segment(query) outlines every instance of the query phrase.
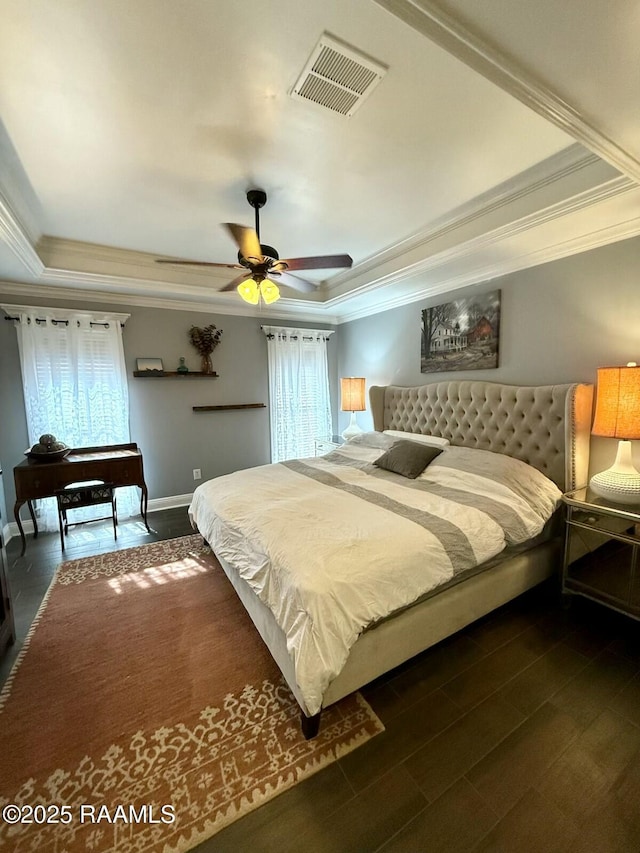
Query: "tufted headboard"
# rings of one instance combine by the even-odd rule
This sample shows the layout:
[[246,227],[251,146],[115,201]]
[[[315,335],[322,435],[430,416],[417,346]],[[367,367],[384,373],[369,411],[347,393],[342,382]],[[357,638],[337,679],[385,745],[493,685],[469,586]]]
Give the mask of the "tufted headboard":
[[593,386],[581,384],[534,386],[516,386],[480,381],[450,381],[411,387],[393,386],[371,386],[369,393],[375,430],[393,429],[440,436],[449,440],[452,444],[503,453],[526,462],[544,473],[564,491],[587,484]]

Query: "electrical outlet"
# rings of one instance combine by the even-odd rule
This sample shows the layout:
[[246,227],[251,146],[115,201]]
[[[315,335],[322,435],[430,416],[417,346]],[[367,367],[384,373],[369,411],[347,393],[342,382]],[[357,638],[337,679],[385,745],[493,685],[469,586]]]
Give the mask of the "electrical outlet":
[[195,480],[199,480],[202,478],[201,469],[197,468],[193,470],[193,479]]

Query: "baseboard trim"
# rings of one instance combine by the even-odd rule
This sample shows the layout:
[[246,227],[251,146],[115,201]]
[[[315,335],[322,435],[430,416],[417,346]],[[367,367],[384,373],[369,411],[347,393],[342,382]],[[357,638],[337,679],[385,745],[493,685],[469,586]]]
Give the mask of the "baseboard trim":
[[192,493],[180,495],[171,496],[149,500],[148,507],[148,511],[151,512],[160,510],[178,508],[183,506],[187,506],[191,503],[192,497]]
[[[191,504],[192,493],[187,494],[171,496],[149,500],[148,505],[148,512],[177,508]],[[19,531],[16,521],[6,524],[2,529],[3,538],[6,544],[13,538],[19,536]],[[25,534],[33,534],[33,524],[31,519],[23,521],[23,526]]]

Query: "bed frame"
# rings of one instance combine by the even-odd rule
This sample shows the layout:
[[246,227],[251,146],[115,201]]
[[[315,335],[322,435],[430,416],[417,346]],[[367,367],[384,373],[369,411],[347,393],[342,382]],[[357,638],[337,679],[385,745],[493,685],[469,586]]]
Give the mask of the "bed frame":
[[[593,386],[577,384],[537,386],[514,386],[478,381],[451,381],[413,387],[371,386],[369,394],[375,430],[391,429],[442,436],[455,445],[482,449],[514,456],[539,469],[565,491],[584,485],[588,478],[589,447]],[[325,708],[548,578],[557,569],[560,552],[560,540],[550,539],[440,592],[363,632],[351,650],[345,667],[329,686],[322,701]],[[280,669],[302,709],[302,728],[306,737],[313,737],[319,730],[320,714],[309,716],[297,684],[284,633],[275,622],[273,615],[227,562],[219,561]]]

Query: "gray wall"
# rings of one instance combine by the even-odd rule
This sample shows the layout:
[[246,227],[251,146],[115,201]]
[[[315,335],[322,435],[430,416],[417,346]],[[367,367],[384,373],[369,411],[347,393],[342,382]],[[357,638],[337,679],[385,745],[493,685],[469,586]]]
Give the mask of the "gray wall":
[[[288,326],[334,328],[324,323],[280,321],[272,311],[262,319],[184,311],[42,299],[30,300],[5,298],[2,303],[32,304],[132,314],[122,331],[129,384],[131,437],[143,450],[146,479],[151,500],[189,494],[194,490],[193,468],[201,468],[203,480],[243,468],[270,462],[269,409],[195,413],[191,406],[260,402],[269,403],[266,339],[260,323]],[[6,502],[12,520],[15,495],[11,470],[23,459],[28,440],[16,333],[13,323],[0,319],[0,459],[4,465]],[[212,323],[224,330],[223,339],[211,357],[218,379],[145,379],[132,377],[137,357],[161,357],[166,370],[176,370],[180,356],[184,356],[191,370],[200,370],[200,358],[188,339],[190,325],[204,326]],[[328,346],[333,410],[337,408],[337,335],[331,335]]]
[[[595,382],[597,366],[640,361],[640,237],[603,248],[521,272],[454,293],[451,297],[502,288],[502,320],[499,369],[481,372],[426,374],[420,373],[420,310],[444,300],[441,296],[341,325],[328,344],[333,408],[339,419],[338,430],[345,428],[350,415],[338,412],[337,377],[352,375],[365,376],[368,384],[410,385],[455,378],[485,379],[516,384],[538,384],[574,381]],[[260,322],[329,328],[325,323],[280,323],[275,312],[261,319],[183,311],[36,299],[31,303],[131,313],[123,334],[131,403],[131,436],[142,447],[151,500],[193,492],[192,468],[202,468],[203,479],[269,461],[269,410],[194,414],[190,407],[198,405],[268,401],[266,342]],[[4,466],[6,503],[10,513],[15,498],[11,470],[22,458],[28,443],[16,335],[13,324],[0,319],[0,459]],[[134,379],[135,358],[161,356],[167,369],[174,369],[183,354],[192,370],[199,368],[199,357],[187,340],[188,327],[212,323],[224,330],[223,342],[213,354],[214,368],[221,376],[214,380]],[[594,438],[591,446],[594,471],[607,466],[615,454],[615,442]],[[370,412],[358,413],[358,421],[363,428],[371,428]],[[7,298],[3,301],[24,304],[29,300]],[[640,468],[640,448],[634,447],[635,457]]]
[[[640,363],[640,237],[621,242],[450,293],[451,299],[500,288],[502,292],[500,366],[494,370],[426,374],[420,373],[420,326],[422,309],[448,300],[448,294],[415,303],[340,326],[338,357],[339,375],[366,376],[367,387],[373,384],[421,385],[428,382],[455,379],[479,379],[516,384],[550,384],[577,381],[594,383],[598,366],[626,364],[629,360]],[[606,467],[614,457],[616,442],[594,437],[592,441],[592,465],[595,471]],[[357,415],[362,428],[372,428],[369,411]],[[636,446],[633,453],[640,468],[640,448]],[[340,429],[344,428],[347,416],[340,414]]]

